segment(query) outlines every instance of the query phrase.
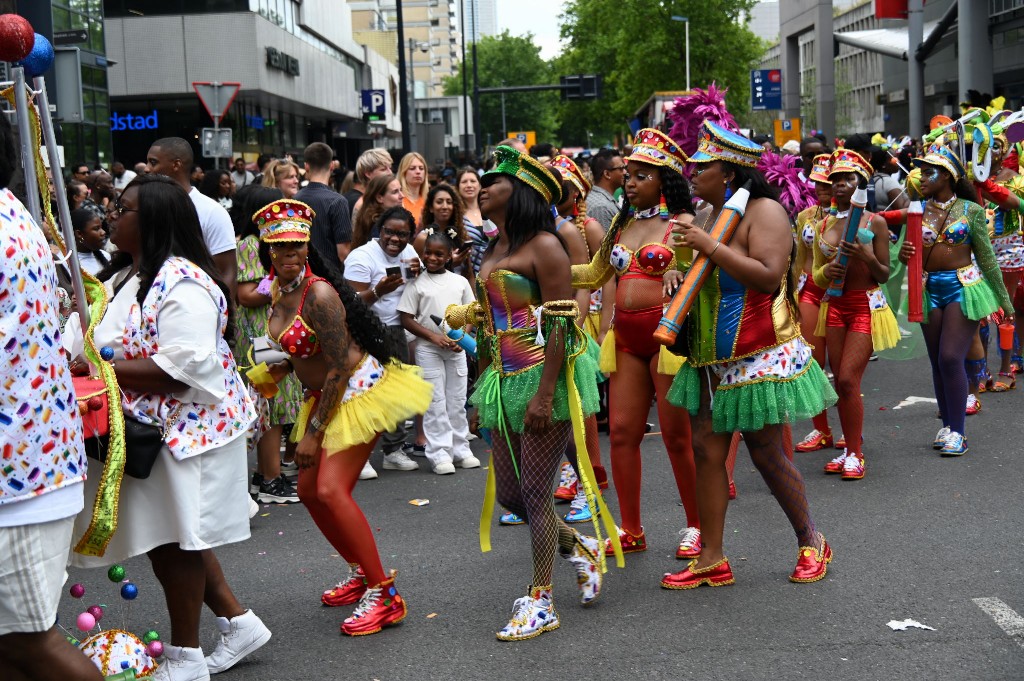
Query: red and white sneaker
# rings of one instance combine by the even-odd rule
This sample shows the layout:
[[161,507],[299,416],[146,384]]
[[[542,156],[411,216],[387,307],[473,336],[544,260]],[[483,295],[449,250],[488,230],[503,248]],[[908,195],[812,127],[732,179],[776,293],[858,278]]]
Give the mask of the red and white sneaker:
[[407,615],[406,603],[394,587],[395,571],[390,578],[373,587],[367,588],[353,614],[341,624],[341,633],[353,636],[369,635],[381,631],[383,627],[399,624]]
[[843,466],[841,480],[861,480],[865,475],[865,464],[863,455],[848,454],[845,459]]
[[702,548],[701,533],[699,528],[691,527],[685,527],[680,531],[681,539],[675,555],[677,559],[693,559],[700,556]]
[[348,576],[333,588],[323,593],[321,599],[323,606],[334,607],[357,603],[367,589],[365,578],[362,568],[358,564],[350,563]]
[[570,463],[564,461],[561,467],[559,483],[554,493],[554,499],[561,501],[572,501],[575,497],[577,493],[578,480],[575,472]]
[[814,428],[805,438],[794,447],[794,450],[798,452],[812,452],[831,447],[833,446],[833,437],[830,433],[826,434]]
[[[621,528],[617,528],[618,534],[623,554],[646,551],[647,547],[645,534],[642,528],[639,535],[633,535],[627,531]],[[606,556],[614,556],[614,550],[610,538],[605,540],[605,552]]]
[[975,415],[981,411],[981,401],[973,394],[968,394],[966,406],[966,415]]
[[847,454],[845,449],[842,454],[825,464],[824,471],[827,474],[835,474],[842,473]]

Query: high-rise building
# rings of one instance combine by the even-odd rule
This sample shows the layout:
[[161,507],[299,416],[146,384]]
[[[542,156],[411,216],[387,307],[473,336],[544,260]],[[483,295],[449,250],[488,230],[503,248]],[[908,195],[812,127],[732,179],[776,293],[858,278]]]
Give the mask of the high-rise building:
[[761,0],[750,11],[748,17],[747,28],[758,37],[768,42],[777,42],[779,33],[779,0]]
[[473,21],[475,20],[476,37],[492,36],[498,34],[497,23],[496,0],[469,0],[465,2],[467,15],[466,20],[466,29],[471,41],[473,37]]

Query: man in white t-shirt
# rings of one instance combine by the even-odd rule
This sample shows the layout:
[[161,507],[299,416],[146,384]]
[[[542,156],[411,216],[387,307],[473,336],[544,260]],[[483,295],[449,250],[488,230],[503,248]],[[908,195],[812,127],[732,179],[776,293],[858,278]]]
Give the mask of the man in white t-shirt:
[[128,170],[120,160],[115,160],[111,167],[111,173],[113,180],[113,187],[119,195],[124,189],[137,175],[134,171]]
[[235,161],[231,175],[232,179],[235,183],[237,190],[243,187],[254,183],[255,176],[250,171],[246,170],[245,158],[239,157]]
[[[415,278],[420,272],[420,262],[416,252],[409,243],[415,222],[411,214],[400,206],[386,210],[381,219],[381,236],[351,251],[345,261],[345,280],[387,327],[390,336],[395,345],[399,360],[409,363],[408,342],[397,309],[407,281]],[[417,470],[419,465],[403,453],[402,448],[407,433],[403,424],[394,430],[381,436],[385,470]],[[377,476],[371,470],[364,467],[363,479]]]
[[186,191],[195,206],[205,241],[220,275],[231,291],[233,299],[236,291],[237,271],[234,231],[230,217],[225,209],[216,201],[202,194],[191,185],[189,177],[194,160],[191,145],[181,137],[161,138],[153,143],[147,154],[148,172],[167,175]]

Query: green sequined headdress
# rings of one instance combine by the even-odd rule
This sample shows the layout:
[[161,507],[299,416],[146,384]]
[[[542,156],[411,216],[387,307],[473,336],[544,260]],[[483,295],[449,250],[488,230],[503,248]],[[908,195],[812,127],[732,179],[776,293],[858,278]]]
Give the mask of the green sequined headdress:
[[481,179],[484,186],[490,184],[486,178],[501,174],[513,176],[521,180],[539,193],[548,205],[562,203],[562,188],[561,181],[546,167],[534,158],[511,147],[505,146],[497,146],[493,152],[496,162],[495,167],[483,175]]

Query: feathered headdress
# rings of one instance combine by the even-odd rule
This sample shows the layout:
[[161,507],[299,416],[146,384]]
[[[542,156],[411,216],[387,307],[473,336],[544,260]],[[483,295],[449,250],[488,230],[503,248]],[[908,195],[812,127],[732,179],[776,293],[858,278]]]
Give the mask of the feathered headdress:
[[678,144],[687,157],[692,156],[697,151],[700,135],[701,127],[705,120],[709,120],[729,130],[737,130],[738,126],[734,118],[727,110],[725,100],[726,88],[718,88],[713,81],[706,90],[694,87],[691,94],[676,98],[671,109],[666,116],[673,123],[668,135]]
[[810,206],[816,205],[817,198],[810,184],[800,179],[799,156],[791,155],[779,155],[769,151],[764,151],[761,156],[757,168],[761,171],[768,183],[779,190],[779,200],[793,219],[801,211]]

